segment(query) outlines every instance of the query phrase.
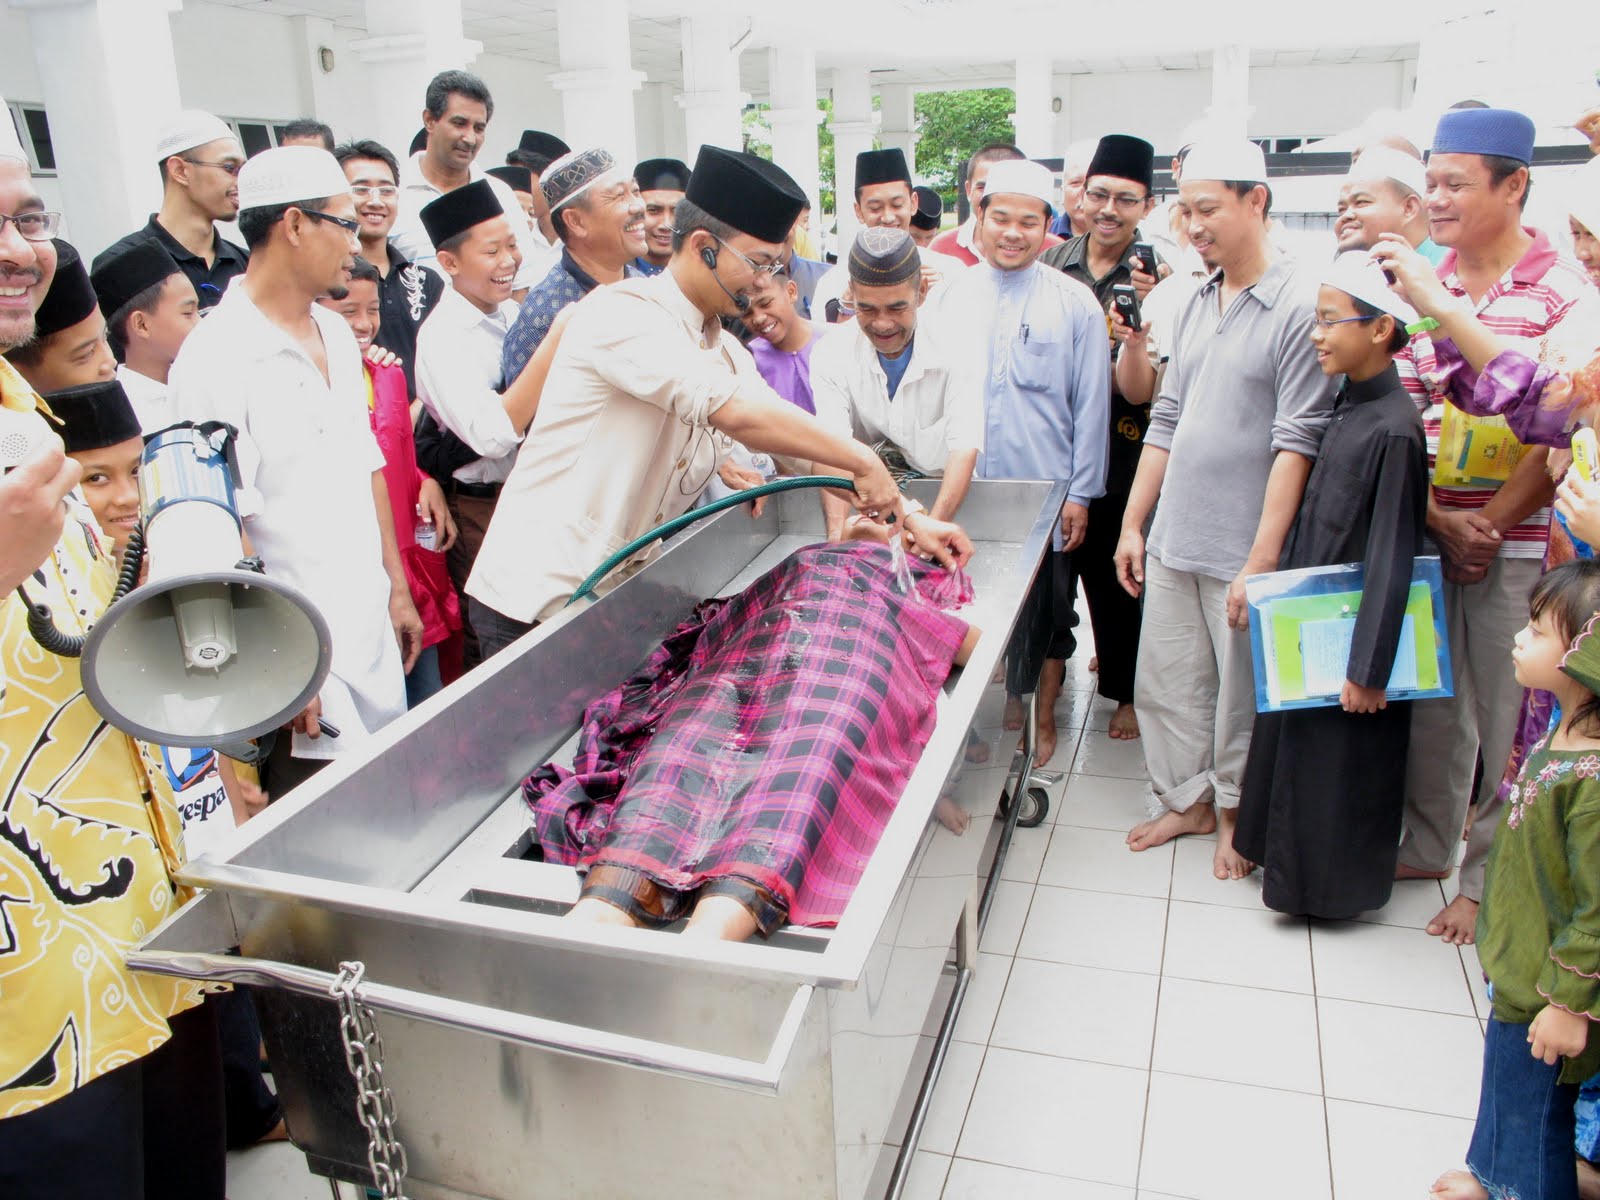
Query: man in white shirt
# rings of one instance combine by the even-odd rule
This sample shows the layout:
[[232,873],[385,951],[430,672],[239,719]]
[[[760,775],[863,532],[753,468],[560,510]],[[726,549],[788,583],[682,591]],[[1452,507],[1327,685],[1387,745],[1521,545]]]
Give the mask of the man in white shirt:
[[[445,487],[459,535],[446,554],[450,571],[458,590],[465,584],[537,401],[537,393],[513,380],[502,392],[502,348],[519,310],[512,298],[516,265],[514,232],[487,180],[478,180],[432,201],[420,213],[426,232],[437,249],[438,264],[451,283],[418,334],[416,372],[418,396],[436,423],[465,446]],[[464,665],[469,669],[482,660],[470,620],[464,624]]]
[[[345,321],[315,301],[343,284],[358,246],[354,204],[343,171],[330,153],[304,146],[272,149],[252,158],[240,173],[240,229],[253,253],[248,270],[186,341],[169,375],[171,407],[177,420],[226,421],[239,431],[236,445],[245,530],[269,572],[303,592],[322,613],[331,634],[333,665],[320,694],[293,722],[293,740],[280,738],[269,762],[269,791],[280,795],[315,772],[326,760],[357,751],[366,738],[405,711],[404,673],[420,653],[422,631],[398,554],[381,454],[368,422],[366,381],[359,348]],[[319,716],[339,732],[319,736]]]
[[401,165],[399,211],[389,238],[407,260],[441,273],[434,246],[421,219],[421,209],[438,197],[475,181],[487,179],[511,226],[520,261],[515,284],[517,299],[548,272],[556,255],[541,234],[529,228],[523,208],[508,185],[490,177],[476,163],[494,107],[491,93],[480,78],[462,70],[441,71],[428,84],[423,117],[426,146]]
[[[750,310],[750,292],[783,267],[788,236],[805,195],[780,168],[754,155],[703,147],[677,214],[673,256],[665,273],[646,279],[629,279],[596,291],[574,307],[564,335],[554,330],[541,349],[554,346],[547,387],[466,589],[478,630],[495,629],[489,654],[561,611],[587,575],[624,544],[689,509],[730,451],[731,442],[851,476],[861,509],[899,525],[900,493],[880,460],[866,447],[831,433],[817,420],[776,395],[761,377],[751,356],[719,322]],[[920,548],[947,563],[966,559],[971,545],[956,527],[913,513],[904,527]],[[654,556],[654,547],[632,560],[634,570]]]
[[124,359],[115,372],[147,436],[175,423],[168,400],[168,373],[184,341],[199,322],[199,301],[192,282],[164,248],[155,241],[138,242],[114,256],[101,258],[91,277],[112,343]]
[[[895,475],[942,478],[941,490],[929,513],[939,520],[952,520],[969,488],[984,438],[980,379],[973,373],[959,371],[952,340],[939,338],[919,317],[928,286],[921,275],[919,250],[904,229],[863,229],[850,249],[847,261],[856,320],[819,341],[811,361],[812,394],[818,419],[841,436],[851,436],[875,448]],[[849,506],[842,498],[824,494],[830,539],[840,537]]]

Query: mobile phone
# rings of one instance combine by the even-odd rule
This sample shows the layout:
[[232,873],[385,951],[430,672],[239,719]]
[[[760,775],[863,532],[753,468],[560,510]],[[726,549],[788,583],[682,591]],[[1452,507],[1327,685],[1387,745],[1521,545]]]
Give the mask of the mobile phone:
[[1574,467],[1581,478],[1588,482],[1593,482],[1600,477],[1600,449],[1594,429],[1590,427],[1581,427],[1574,432],[1571,439],[1571,447]]
[[1158,267],[1157,260],[1153,247],[1148,243],[1136,242],[1131,245],[1130,259],[1137,263],[1138,269],[1152,278],[1158,278]]
[[1112,287],[1112,298],[1113,306],[1125,324],[1131,329],[1136,331],[1142,328],[1142,320],[1136,291],[1131,285],[1117,284]]

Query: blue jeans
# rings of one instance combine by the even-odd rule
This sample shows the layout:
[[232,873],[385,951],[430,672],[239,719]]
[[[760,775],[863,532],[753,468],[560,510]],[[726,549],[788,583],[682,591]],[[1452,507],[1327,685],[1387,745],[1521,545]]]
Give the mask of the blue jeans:
[[1491,1200],[1578,1200],[1574,1151],[1576,1086],[1560,1084],[1561,1062],[1552,1067],[1532,1056],[1527,1039],[1529,1025],[1505,1023],[1489,1018],[1478,1114],[1467,1158],[1469,1168],[1488,1191]]
[[438,645],[433,645],[422,650],[411,670],[405,677],[407,708],[413,708],[440,691],[443,686],[438,657]]

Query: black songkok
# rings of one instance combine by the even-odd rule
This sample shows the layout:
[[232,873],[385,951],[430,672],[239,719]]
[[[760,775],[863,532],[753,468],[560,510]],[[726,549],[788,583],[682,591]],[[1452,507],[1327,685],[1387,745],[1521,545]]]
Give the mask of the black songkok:
[[103,314],[108,322],[132,299],[182,270],[168,252],[158,241],[144,239],[114,257],[101,261],[91,274],[91,281]]
[[906,230],[884,227],[862,229],[853,243],[848,258],[848,275],[852,282],[872,287],[891,286],[916,278],[920,275],[920,258],[916,244]]
[[57,428],[67,453],[77,453],[101,449],[142,437],[140,422],[120,382],[114,379],[48,393],[44,399],[61,423]]
[[915,228],[925,231],[938,230],[943,214],[943,200],[935,190],[918,184],[913,190],[916,207],[910,219],[910,224]]
[[634,177],[642,192],[655,190],[687,192],[691,174],[687,165],[680,160],[669,158],[655,158],[642,161],[635,167]]
[[52,239],[58,255],[55,276],[35,315],[36,336],[41,339],[71,327],[88,318],[97,308],[97,299],[87,270],[77,250],[64,240]]
[[517,149],[524,153],[542,156],[549,160],[553,160],[571,152],[571,148],[566,142],[552,134],[542,131],[529,129],[522,132]]
[[532,171],[526,166],[507,165],[488,168],[486,174],[507,184],[513,191],[526,193],[531,195],[533,190]]
[[859,152],[856,158],[855,186],[857,190],[872,185],[893,182],[904,182],[909,188],[912,184],[912,178],[903,152],[899,147]]
[[1154,174],[1154,151],[1152,145],[1142,139],[1127,135],[1112,134],[1101,137],[1089,166],[1086,178],[1104,175],[1139,183],[1149,190],[1153,188]]
[[428,135],[426,128],[419,129],[410,144],[408,153],[413,156],[426,148]]
[[486,179],[479,179],[438,197],[424,206],[420,212],[422,222],[434,246],[438,247],[455,237],[486,221],[505,215],[505,210]]
[[788,174],[768,160],[749,154],[706,145],[701,148],[684,198],[707,214],[764,243],[784,243],[807,201],[803,192]]

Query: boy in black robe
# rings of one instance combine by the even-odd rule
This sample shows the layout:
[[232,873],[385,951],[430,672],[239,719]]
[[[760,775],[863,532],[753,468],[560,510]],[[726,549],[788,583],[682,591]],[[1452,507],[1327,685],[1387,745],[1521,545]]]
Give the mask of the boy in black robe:
[[1310,335],[1325,375],[1346,377],[1279,564],[1281,570],[1362,562],[1365,582],[1339,706],[1261,714],[1257,717],[1243,785],[1235,846],[1243,856],[1264,868],[1263,897],[1269,908],[1291,914],[1341,920],[1383,906],[1390,897],[1400,839],[1410,722],[1409,704],[1385,700],[1412,581],[1413,559],[1422,547],[1428,488],[1426,447],[1420,415],[1400,383],[1392,358],[1406,342],[1405,324],[1416,319],[1362,251],[1341,256],[1324,278]]

